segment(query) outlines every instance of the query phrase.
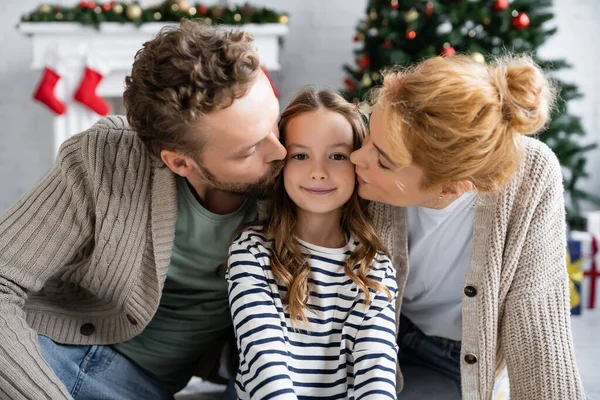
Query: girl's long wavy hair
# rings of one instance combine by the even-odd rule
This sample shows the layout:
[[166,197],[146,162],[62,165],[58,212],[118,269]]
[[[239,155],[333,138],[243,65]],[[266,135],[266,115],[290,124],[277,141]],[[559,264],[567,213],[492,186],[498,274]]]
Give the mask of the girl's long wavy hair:
[[[308,305],[310,290],[308,280],[310,273],[310,267],[298,243],[294,238],[297,219],[297,208],[286,192],[282,173],[277,180],[274,196],[270,205],[267,219],[262,225],[265,233],[273,239],[271,259],[271,268],[279,284],[283,284],[287,289],[287,296],[282,296],[283,305],[287,305],[293,328],[299,319],[308,325],[308,320],[303,311]],[[385,285],[369,277],[372,262],[378,251],[387,253],[373,226],[368,214],[368,202],[359,197],[356,186],[352,196],[343,207],[340,227],[360,243],[346,261],[345,273],[365,294],[365,306],[370,304],[371,298],[370,290],[385,292],[391,300],[391,294]],[[359,149],[366,135],[366,127],[362,116],[356,105],[349,103],[340,95],[333,91],[307,88],[299,92],[282,114],[279,123],[281,141],[285,146],[286,128],[290,120],[302,114],[322,109],[326,109],[344,116],[352,127],[354,139],[353,144],[354,149]],[[353,266],[360,264],[356,270]]]

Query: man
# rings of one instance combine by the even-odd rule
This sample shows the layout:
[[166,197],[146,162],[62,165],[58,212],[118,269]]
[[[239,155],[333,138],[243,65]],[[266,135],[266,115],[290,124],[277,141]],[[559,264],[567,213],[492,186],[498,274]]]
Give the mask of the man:
[[224,269],[228,247],[238,226],[257,218],[255,199],[266,194],[281,169],[286,151],[279,141],[276,123],[280,109],[267,77],[260,71],[258,58],[246,33],[221,31],[185,19],[178,28],[162,32],[138,52],[123,95],[128,117],[108,117],[63,144],[53,171],[0,218],[0,399],[167,399],[184,387],[194,373],[214,377],[223,344],[232,333]]

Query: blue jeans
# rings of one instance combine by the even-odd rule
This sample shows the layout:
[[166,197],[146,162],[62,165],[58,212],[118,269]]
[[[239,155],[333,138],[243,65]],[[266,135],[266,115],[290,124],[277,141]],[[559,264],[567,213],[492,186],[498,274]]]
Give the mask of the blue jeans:
[[38,339],[43,356],[75,400],[128,400],[132,399],[163,400],[172,400],[173,396],[166,390],[159,381],[146,374],[138,367],[109,346],[99,345],[67,345],[59,344],[44,336],[39,335]]
[[404,379],[404,387],[398,398],[405,400],[421,399],[436,400],[448,400],[461,399],[461,383],[460,364],[461,342],[439,337],[427,336],[407,318],[401,315],[398,335],[399,355],[399,363]]

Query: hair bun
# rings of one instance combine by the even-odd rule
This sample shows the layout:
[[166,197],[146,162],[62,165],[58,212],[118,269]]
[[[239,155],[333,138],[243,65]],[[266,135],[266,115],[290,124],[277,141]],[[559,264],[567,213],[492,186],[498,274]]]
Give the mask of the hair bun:
[[550,114],[555,102],[555,88],[540,67],[528,56],[509,56],[498,59],[491,67],[490,75],[499,92],[503,117],[509,127],[509,133],[530,135],[537,132],[545,126],[549,119]]

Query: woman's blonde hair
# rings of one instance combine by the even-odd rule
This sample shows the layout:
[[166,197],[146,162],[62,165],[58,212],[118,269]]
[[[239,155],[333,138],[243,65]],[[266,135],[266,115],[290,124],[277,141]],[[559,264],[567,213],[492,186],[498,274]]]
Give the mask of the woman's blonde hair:
[[403,70],[389,70],[384,72],[383,86],[373,92],[372,102],[382,107],[386,119],[387,137],[391,146],[391,157],[399,165],[415,164],[424,170],[422,187],[426,189],[438,185],[449,185],[462,181],[470,181],[479,192],[495,192],[511,179],[520,163],[521,153],[519,135],[528,135],[538,132],[546,125],[555,102],[555,87],[536,63],[528,56],[508,56],[500,57],[490,64],[482,64],[465,55],[450,57],[435,57]]
[[[278,282],[286,287],[288,296],[282,296],[283,303],[287,305],[293,328],[297,320],[308,321],[303,311],[308,305],[310,268],[298,242],[293,238],[297,221],[297,208],[286,192],[282,174],[279,175],[273,199],[268,212],[268,219],[263,222],[264,232],[273,239],[271,259],[271,268]],[[348,202],[343,206],[341,222],[341,228],[360,243],[346,261],[345,270],[347,275],[365,294],[365,305],[370,303],[370,290],[384,291],[392,298],[386,286],[368,276],[371,269],[371,264],[378,251],[386,251],[369,218],[367,208],[368,202],[359,198],[356,187]],[[302,114],[324,109],[337,113],[345,117],[352,127],[354,139],[354,149],[359,149],[366,135],[366,128],[362,117],[356,106],[346,101],[341,95],[332,91],[308,88],[299,92],[282,114],[279,123],[281,140],[285,145],[286,129],[289,121]],[[355,272],[354,265],[360,262],[360,266]]]

